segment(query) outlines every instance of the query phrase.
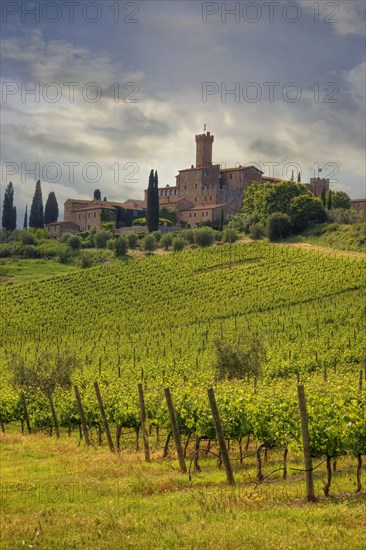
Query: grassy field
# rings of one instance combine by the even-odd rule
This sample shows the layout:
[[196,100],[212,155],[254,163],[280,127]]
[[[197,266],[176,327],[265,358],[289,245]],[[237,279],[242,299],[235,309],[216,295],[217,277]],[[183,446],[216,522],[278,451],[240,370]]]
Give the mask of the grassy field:
[[[12,549],[20,547],[50,549],[86,548],[91,549],[127,548],[196,549],[233,549],[242,548],[265,549],[297,549],[360,550],[365,548],[366,533],[365,494],[354,496],[354,468],[350,470],[349,459],[339,459],[338,473],[334,475],[333,496],[326,499],[322,496],[317,503],[307,504],[304,500],[305,483],[302,475],[290,475],[287,482],[272,477],[256,489],[254,484],[255,470],[253,458],[234,470],[238,482],[235,489],[226,487],[224,471],[218,469],[215,459],[201,461],[202,472],[194,474],[191,483],[186,475],[180,474],[174,457],[157,460],[150,464],[144,463],[142,454],[132,453],[127,449],[117,454],[111,454],[104,448],[91,448],[77,447],[75,439],[63,435],[61,440],[40,435],[26,436],[12,434],[0,436],[2,466],[1,473],[1,549]],[[322,495],[324,471],[317,474],[315,483],[317,495]],[[275,454],[270,456],[271,463],[277,459]],[[296,457],[294,464],[299,467]]]
[[296,243],[308,243],[312,245],[331,248],[340,250],[366,253],[366,223],[359,223],[350,225],[328,224],[322,224],[311,226],[300,236],[293,237],[288,241]]
[[43,260],[37,259],[33,260],[29,259],[25,260],[18,260],[2,260],[0,263],[0,282],[8,283],[17,283],[49,278],[53,276],[66,274],[78,270],[75,266],[63,264],[50,260]]

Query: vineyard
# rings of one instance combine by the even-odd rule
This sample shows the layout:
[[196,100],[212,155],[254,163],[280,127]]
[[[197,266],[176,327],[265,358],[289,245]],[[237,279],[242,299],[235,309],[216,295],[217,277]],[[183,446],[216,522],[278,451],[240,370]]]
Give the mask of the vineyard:
[[[287,477],[287,456],[289,451],[295,456],[303,445],[296,384],[300,379],[306,390],[311,453],[313,458],[326,460],[328,478],[324,491],[328,494],[331,478],[330,459],[348,455],[354,460],[358,491],[361,491],[362,455],[366,454],[365,351],[365,305],[366,273],[364,260],[321,255],[315,252],[261,243],[236,243],[232,249],[227,245],[105,265],[46,280],[0,288],[2,308],[0,322],[0,366],[3,383],[0,394],[0,417],[3,431],[21,429],[52,431],[56,427],[48,394],[34,387],[18,387],[13,384],[13,373],[35,366],[38,373],[46,373],[49,366],[62,369],[66,364],[74,366],[72,382],[79,390],[87,428],[101,443],[105,443],[105,427],[93,384],[98,382],[115,449],[123,449],[125,434],[133,434],[137,445],[141,442],[141,412],[137,384],[142,383],[150,438],[165,457],[172,445],[171,422],[163,388],[170,387],[180,434],[185,444],[185,453],[198,472],[200,455],[222,458],[215,443],[216,431],[207,394],[208,387],[214,387],[224,435],[229,447],[230,459],[242,465],[251,449],[256,465],[258,482],[263,479],[261,452],[279,448],[283,456],[281,475]],[[217,339],[234,344],[238,337],[244,341],[254,337],[263,344],[265,355],[260,376],[243,380],[217,381],[215,377],[215,343]],[[55,415],[61,431],[82,433],[80,412],[74,390],[56,386],[52,394]]]

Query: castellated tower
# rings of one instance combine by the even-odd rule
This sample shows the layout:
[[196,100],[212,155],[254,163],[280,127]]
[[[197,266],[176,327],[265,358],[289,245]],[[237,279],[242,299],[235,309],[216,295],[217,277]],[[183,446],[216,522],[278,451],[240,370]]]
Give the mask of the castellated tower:
[[196,144],[196,168],[204,168],[212,165],[212,145],[215,137],[208,132],[205,134],[200,134],[195,136]]

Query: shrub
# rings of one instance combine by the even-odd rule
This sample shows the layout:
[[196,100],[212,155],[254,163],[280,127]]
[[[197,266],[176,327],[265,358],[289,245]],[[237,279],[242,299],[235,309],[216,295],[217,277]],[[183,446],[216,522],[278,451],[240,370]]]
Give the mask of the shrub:
[[239,238],[238,232],[233,228],[226,228],[223,233],[223,242],[225,243],[229,243],[229,242],[233,243],[237,241]]
[[157,243],[155,237],[151,234],[147,235],[146,235],[142,242],[142,249],[150,254],[157,248]]
[[214,234],[214,238],[215,242],[221,243],[223,238],[223,232],[221,231],[215,231]]
[[155,238],[157,244],[159,244],[161,238],[161,234],[160,231],[154,231],[150,234]]
[[35,236],[32,232],[26,231],[24,232],[23,232],[21,236],[21,240],[22,244],[27,245],[34,245],[36,244],[36,240]]
[[104,249],[106,248],[107,244],[111,237],[112,236],[110,232],[103,230],[101,230],[96,233],[95,238],[95,244],[97,248]]
[[38,251],[40,256],[43,257],[55,257],[59,255],[60,251],[64,248],[64,244],[56,240],[53,240],[49,241],[45,241],[38,245]]
[[199,228],[201,229],[196,229],[194,232],[194,240],[197,245],[201,247],[207,247],[212,245],[214,241],[214,235],[213,231],[209,228]]
[[6,243],[8,238],[8,232],[4,229],[0,229],[0,243]]
[[65,233],[61,235],[60,241],[63,242],[68,242],[70,238],[74,236],[74,233]]
[[263,238],[264,234],[264,228],[262,224],[260,223],[255,223],[251,228],[249,233],[250,237],[254,240],[259,240]]
[[273,242],[278,241],[285,238],[291,234],[291,222],[290,218],[287,214],[280,212],[275,212],[268,218],[267,225],[267,234],[270,241]]
[[23,249],[22,256],[23,254],[24,258],[31,259],[37,258],[39,257],[39,253],[35,246],[33,245],[25,245]]
[[306,228],[308,224],[315,223],[321,223],[325,221],[326,217],[326,211],[321,201],[317,198],[309,194],[310,195],[299,195],[291,200],[290,213],[291,222],[294,230],[299,232]]
[[88,268],[92,267],[93,263],[93,258],[89,253],[82,251],[80,254],[78,262],[81,268],[85,269]]
[[258,216],[255,214],[242,213],[244,214],[237,214],[233,216],[230,220],[231,226],[241,232],[245,232],[245,233],[249,234],[252,227],[254,225],[260,221]]
[[81,238],[78,236],[80,235],[72,234],[71,235],[66,241],[69,246],[71,250],[78,250],[81,248],[82,242]]
[[128,234],[127,235],[127,240],[129,248],[134,249],[137,247],[138,243],[138,237],[136,233],[130,233]]
[[65,246],[60,251],[58,257],[58,262],[62,264],[66,264],[70,261],[71,255],[70,250],[69,248]]
[[328,211],[327,212],[327,221],[331,223],[346,224],[352,224],[360,222],[361,218],[360,213],[353,210],[339,209],[333,209]]
[[216,354],[216,360],[215,367],[216,379],[242,379],[248,375],[259,376],[265,356],[265,352],[262,342],[256,338],[249,338],[245,344],[241,345],[239,336],[235,346],[219,339],[215,340]]
[[186,243],[193,244],[194,242],[194,234],[193,230],[188,229],[183,232],[182,233],[183,238],[188,242]]
[[173,239],[171,234],[167,233],[163,235],[160,240],[160,245],[166,250],[168,250],[170,246],[172,246]]
[[172,247],[175,252],[181,251],[184,249],[186,242],[185,240],[179,237],[176,237],[174,240],[173,238]]
[[15,247],[8,244],[1,244],[0,247],[0,258],[6,258],[10,257],[15,254]]
[[126,238],[122,236],[120,236],[115,240],[114,245],[115,255],[118,257],[122,257],[126,255],[127,254],[128,244]]

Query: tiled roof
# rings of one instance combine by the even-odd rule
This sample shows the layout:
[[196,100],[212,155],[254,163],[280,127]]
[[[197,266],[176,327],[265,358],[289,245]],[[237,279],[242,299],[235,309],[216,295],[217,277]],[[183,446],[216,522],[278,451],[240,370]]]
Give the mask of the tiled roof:
[[265,181],[272,182],[270,181],[275,182],[281,182],[282,180],[278,178],[273,177],[265,176],[262,175],[262,180]]
[[242,166],[230,168],[226,168],[220,169],[220,172],[225,172],[242,171],[250,168],[254,168],[256,169],[263,174],[263,173],[261,170],[254,166],[250,165],[246,166]]
[[217,205],[209,204],[211,205],[199,206],[191,208],[185,209],[182,211],[191,211],[204,210],[208,210],[225,207],[227,205],[223,204],[219,204]]
[[64,226],[70,226],[79,227],[79,225],[71,221],[56,221],[58,222],[54,222],[47,224],[46,223],[46,227],[51,226],[55,226],[59,225]]

